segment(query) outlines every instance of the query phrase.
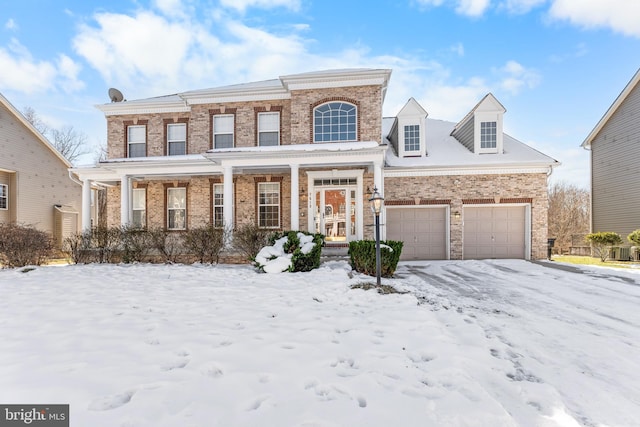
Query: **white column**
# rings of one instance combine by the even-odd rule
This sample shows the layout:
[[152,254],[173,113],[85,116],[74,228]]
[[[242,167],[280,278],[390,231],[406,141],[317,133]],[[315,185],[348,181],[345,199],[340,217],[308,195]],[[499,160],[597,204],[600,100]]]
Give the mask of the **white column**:
[[233,168],[230,166],[225,166],[224,169],[223,194],[223,219],[224,225],[226,229],[232,231],[234,226],[234,215],[233,208],[234,204],[233,195]]
[[121,225],[125,226],[130,223],[130,197],[131,193],[130,186],[130,177],[126,175],[121,177]]
[[374,174],[374,186],[376,187],[380,194],[384,196],[383,192],[382,171],[382,163],[375,162],[373,170]]
[[291,169],[291,230],[299,230],[299,207],[299,165],[297,164],[290,165]]
[[82,187],[82,202],[81,219],[81,223],[82,231],[87,231],[91,229],[91,186],[92,182],[88,179],[84,179]]

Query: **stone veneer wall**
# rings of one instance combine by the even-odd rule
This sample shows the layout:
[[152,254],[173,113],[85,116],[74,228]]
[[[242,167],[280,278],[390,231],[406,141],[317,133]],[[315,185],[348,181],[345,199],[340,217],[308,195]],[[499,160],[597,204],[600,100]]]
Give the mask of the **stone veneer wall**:
[[385,178],[385,201],[402,201],[410,205],[440,201],[444,201],[451,206],[450,230],[451,248],[450,259],[462,259],[462,218],[456,219],[453,215],[454,211],[462,212],[463,200],[484,199],[496,200],[500,203],[517,202],[531,198],[531,259],[546,259],[547,251],[548,206],[547,185],[547,175],[543,173],[531,174],[521,174],[489,175],[463,175]]

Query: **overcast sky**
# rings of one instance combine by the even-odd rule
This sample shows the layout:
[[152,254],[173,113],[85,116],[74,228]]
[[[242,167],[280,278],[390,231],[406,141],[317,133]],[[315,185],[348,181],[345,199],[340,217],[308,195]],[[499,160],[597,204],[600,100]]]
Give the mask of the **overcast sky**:
[[[87,134],[92,150],[107,142],[105,118],[95,105],[108,102],[107,89],[118,87],[129,100],[224,85],[269,79],[288,74],[336,68],[368,67],[393,69],[383,113],[393,115],[412,96],[428,111],[429,117],[457,122],[489,91],[506,107],[505,132],[564,163],[552,177],[588,188],[588,153],[579,146],[640,66],[640,0],[379,0],[375,1],[245,0],[108,0],[7,1],[0,10],[0,90],[20,111],[29,105],[54,128],[69,124]],[[93,163],[94,155],[83,156],[81,163]]]

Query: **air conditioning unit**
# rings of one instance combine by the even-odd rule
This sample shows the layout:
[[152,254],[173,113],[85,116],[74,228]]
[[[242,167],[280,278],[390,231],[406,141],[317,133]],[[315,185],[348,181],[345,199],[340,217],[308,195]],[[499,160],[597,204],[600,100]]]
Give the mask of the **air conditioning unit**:
[[629,247],[612,247],[610,253],[610,257],[612,260],[621,261],[627,261],[631,260],[631,252]]

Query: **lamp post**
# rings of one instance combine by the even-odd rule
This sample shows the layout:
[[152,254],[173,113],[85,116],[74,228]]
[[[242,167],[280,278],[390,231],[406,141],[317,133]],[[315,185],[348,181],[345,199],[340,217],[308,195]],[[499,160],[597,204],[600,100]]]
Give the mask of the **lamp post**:
[[381,266],[380,243],[380,221],[379,219],[383,204],[384,198],[381,196],[376,187],[374,188],[372,196],[369,200],[371,204],[371,208],[374,214],[375,218],[375,227],[376,249],[376,283],[379,287],[381,284]]

